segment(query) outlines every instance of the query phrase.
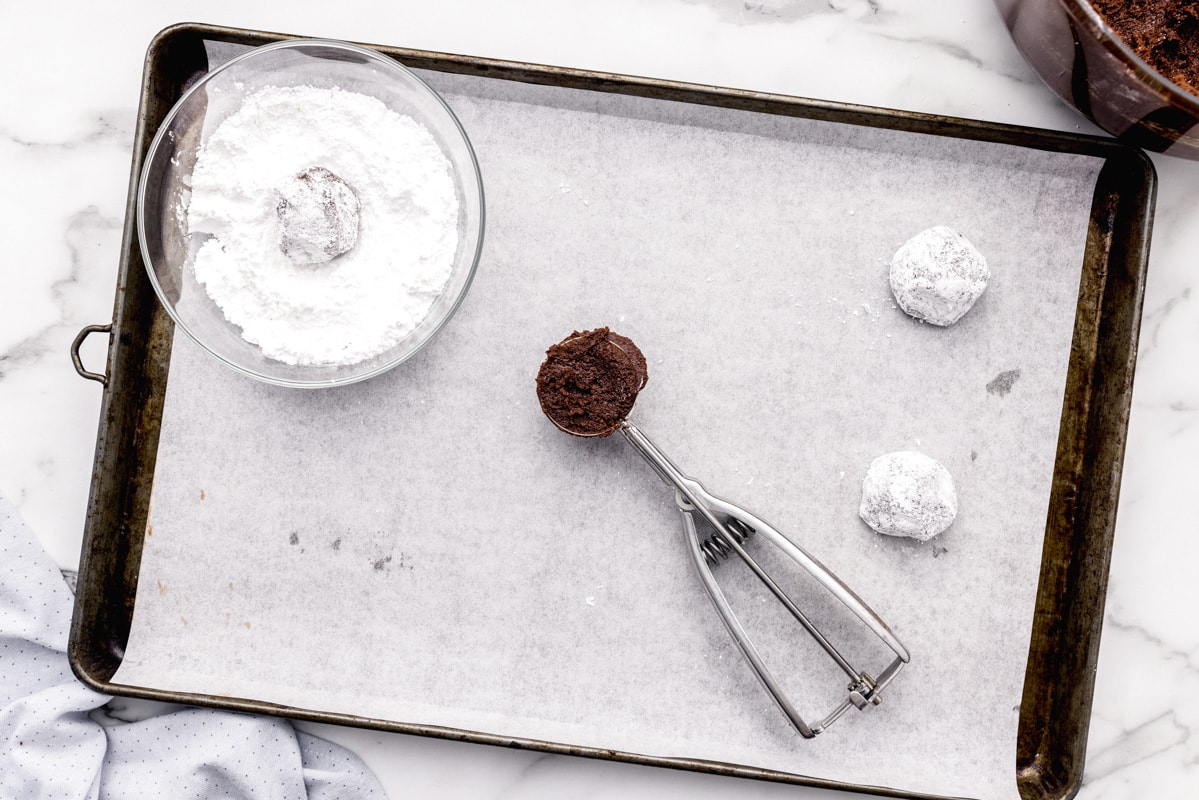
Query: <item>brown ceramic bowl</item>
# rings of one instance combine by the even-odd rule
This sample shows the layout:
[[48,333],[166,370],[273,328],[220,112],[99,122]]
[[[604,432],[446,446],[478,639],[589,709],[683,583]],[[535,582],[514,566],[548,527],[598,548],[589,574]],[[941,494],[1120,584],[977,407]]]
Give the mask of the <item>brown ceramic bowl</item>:
[[1199,99],[1160,74],[1114,34],[1098,13],[1085,0],[995,0],[1016,45],[1040,77],[1063,100],[1122,141],[1144,149],[1199,160]]

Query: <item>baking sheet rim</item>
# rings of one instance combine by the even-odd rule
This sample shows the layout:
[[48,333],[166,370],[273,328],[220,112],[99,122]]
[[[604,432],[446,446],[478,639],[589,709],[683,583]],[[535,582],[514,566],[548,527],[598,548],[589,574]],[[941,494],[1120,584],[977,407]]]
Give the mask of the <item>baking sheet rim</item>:
[[[373,45],[368,45],[413,67],[502,79],[635,95],[919,133],[988,141],[1103,158],[1120,176],[1108,180],[1131,187],[1128,193],[1107,185],[1114,197],[1107,231],[1097,217],[1103,205],[1103,176],[1097,184],[1086,254],[1103,262],[1084,264],[1062,422],[1066,425],[1071,403],[1070,387],[1086,372],[1081,387],[1087,396],[1107,375],[1096,369],[1097,349],[1113,337],[1096,338],[1110,304],[1095,304],[1093,341],[1081,341],[1085,293],[1089,278],[1106,290],[1113,274],[1129,279],[1131,291],[1123,330],[1129,336],[1116,342],[1118,405],[1113,419],[1100,419],[1114,428],[1113,442],[1105,431],[1091,431],[1101,412],[1086,401],[1077,416],[1083,429],[1071,431],[1084,448],[1095,435],[1122,457],[1156,182],[1152,164],[1141,152],[1106,139],[1014,126],[731,89]],[[129,516],[115,513],[125,527],[104,532],[101,517],[113,518],[114,480],[103,467],[114,460],[112,448],[142,447],[140,464],[147,497],[157,436],[153,403],[140,409],[143,417],[128,443],[129,414],[121,380],[108,380],[105,388],[69,653],[72,667],[83,682],[104,693],[286,716],[301,719],[506,746],[900,797],[941,797],[884,787],[858,785],[722,762],[654,756],[427,725],[387,721],[276,705],[259,701],[174,692],[115,684],[93,672],[90,663],[103,662],[110,678],[123,655],[121,637],[128,634],[140,541],[114,542],[103,538],[138,529]],[[180,50],[197,59],[196,69],[208,68],[202,41],[222,41],[253,46],[293,36],[191,23],[166,28],[153,39],[147,53],[131,179],[135,187],[149,138],[189,76],[176,69],[167,92],[159,91],[163,73]],[[132,232],[132,196],[128,207],[106,375],[117,379],[131,349],[145,348],[144,366],[169,357],[169,320],[137,306],[142,297],[129,293],[147,280]],[[1020,749],[1031,758],[1016,763],[1016,777],[1023,797],[1071,797],[1079,787],[1088,720],[1082,720],[1075,739],[1064,742],[1041,731],[1038,742],[1055,745],[1048,754],[1026,741],[1029,698],[1048,687],[1033,673],[1034,645],[1021,706]],[[1098,615],[1077,614],[1093,629],[1079,686],[1056,693],[1089,715],[1114,515],[1114,498],[1103,530],[1091,531],[1083,520],[1081,533],[1098,540],[1101,563],[1097,575]],[[1038,586],[1038,615],[1034,620],[1033,643],[1048,623],[1039,617],[1043,604],[1057,610],[1060,599],[1044,597],[1048,571],[1070,566],[1049,562],[1052,541],[1047,524],[1045,557]],[[168,327],[158,340],[121,348],[129,337],[128,316],[149,314],[148,327]],[[1049,523],[1064,490],[1076,501],[1080,487],[1060,486],[1067,430],[1060,431]],[[113,605],[105,586],[125,591],[123,620],[100,612]],[[114,493],[125,509],[139,497],[136,488]],[[1105,488],[1110,495],[1119,487],[1118,461]],[[1112,250],[1123,256],[1123,270],[1112,270]],[[113,574],[116,558],[125,580]],[[100,634],[108,647],[94,647]],[[1066,477],[1080,478],[1077,468]],[[165,361],[159,375],[165,382]]]

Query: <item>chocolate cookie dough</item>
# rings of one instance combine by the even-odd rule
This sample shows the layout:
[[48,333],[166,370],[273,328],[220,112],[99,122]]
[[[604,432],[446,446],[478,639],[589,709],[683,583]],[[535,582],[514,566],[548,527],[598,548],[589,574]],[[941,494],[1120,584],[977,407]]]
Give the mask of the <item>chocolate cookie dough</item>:
[[1160,74],[1187,92],[1199,96],[1199,4],[1186,0],[1091,0],[1090,4],[1119,38]]
[[647,365],[644,356],[632,341],[604,328],[574,333],[561,342],[550,347],[536,379],[537,395],[543,412],[561,430],[579,436],[607,436],[616,431],[632,409],[639,392],[647,380]]

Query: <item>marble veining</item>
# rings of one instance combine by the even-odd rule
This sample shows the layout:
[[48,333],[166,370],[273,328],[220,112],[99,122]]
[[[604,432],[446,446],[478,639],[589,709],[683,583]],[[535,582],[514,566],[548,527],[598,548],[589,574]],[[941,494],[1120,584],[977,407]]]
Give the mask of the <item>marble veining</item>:
[[60,140],[50,140],[28,137],[13,131],[0,129],[0,139],[5,139],[21,147],[39,150],[74,150],[94,144],[114,143],[120,146],[128,144],[131,140],[133,129],[121,120],[112,118],[123,116],[120,110],[96,116],[92,125],[82,131],[78,131],[67,137]]
[[[77,560],[99,409],[100,387],[73,374],[67,346],[81,327],[111,319],[142,59],[153,33],[171,23],[192,20],[621,72],[1093,133],[1094,127],[1062,105],[1026,68],[989,1],[943,4],[912,0],[627,0],[568,6],[554,0],[462,0],[397,5],[376,0],[344,0],[332,7],[270,0],[251,6],[232,0],[130,0],[120,13],[78,0],[54,5],[17,0],[0,5],[0,68],[5,76],[0,115],[0,213],[7,239],[0,284],[0,492],[13,501],[60,566],[73,569]],[[1190,610],[1199,606],[1199,529],[1189,504],[1199,473],[1199,308],[1192,296],[1199,240],[1199,165],[1154,156],[1160,182],[1142,334],[1082,800],[1192,797],[1199,781],[1199,629]],[[393,797],[530,798],[551,796],[699,798],[840,798],[836,793],[321,725],[304,726],[361,752]],[[103,364],[103,337],[91,337],[83,351],[92,370]],[[116,719],[154,712],[136,703],[119,703],[107,710]]]
[[740,24],[765,23],[787,23],[830,12],[849,15],[858,18],[870,15],[878,15],[881,9],[878,0],[806,0],[685,0],[692,3],[709,6],[717,10],[721,17]]
[[1177,294],[1166,299],[1164,303],[1157,308],[1147,309],[1143,312],[1141,340],[1139,346],[1139,357],[1143,358],[1152,350],[1158,346],[1161,329],[1178,307],[1190,301],[1191,293],[1190,286],[1184,288]]
[[1185,742],[1192,735],[1189,727],[1182,724],[1175,713],[1165,712],[1147,721],[1124,731],[1119,745],[1097,750],[1091,756],[1088,777],[1091,782],[1099,783],[1132,765],[1142,763],[1166,753]]

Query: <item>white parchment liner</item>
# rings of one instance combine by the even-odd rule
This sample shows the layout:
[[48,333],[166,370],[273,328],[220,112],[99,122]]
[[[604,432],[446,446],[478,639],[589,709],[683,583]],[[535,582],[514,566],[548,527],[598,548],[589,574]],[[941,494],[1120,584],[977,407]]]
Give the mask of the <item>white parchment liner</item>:
[[[456,319],[418,358],[381,377],[342,389],[301,392],[259,384],[222,368],[183,337],[176,337],[131,638],[115,683],[267,701],[302,708],[665,756],[710,759],[866,785],[981,798],[1014,798],[1016,727],[1088,214],[1098,160],[1011,147],[481,79],[423,74],[450,101],[477,149],[487,194],[487,242],[477,278]],[[777,712],[729,641],[689,567],[672,493],[619,437],[583,441],[558,432],[539,412],[533,380],[546,348],[572,331],[603,324],[634,339],[649,359],[649,382],[631,416],[686,472],[771,521],[832,568],[887,620],[914,656],[877,709],[850,714],[815,740],[801,741]],[[921,325],[895,308],[887,283],[887,261],[906,237],[938,223],[955,227],[988,257],[994,278],[976,307],[951,329]],[[957,480],[961,511],[951,530],[924,544],[877,536],[856,517],[862,476],[873,457],[897,449],[917,449],[943,462]],[[729,568],[734,592],[763,611],[748,613],[807,716],[820,717],[841,699],[844,680],[796,629],[782,627],[769,597]],[[890,652],[853,642],[857,627],[820,598],[808,598],[818,621],[877,672]]]

